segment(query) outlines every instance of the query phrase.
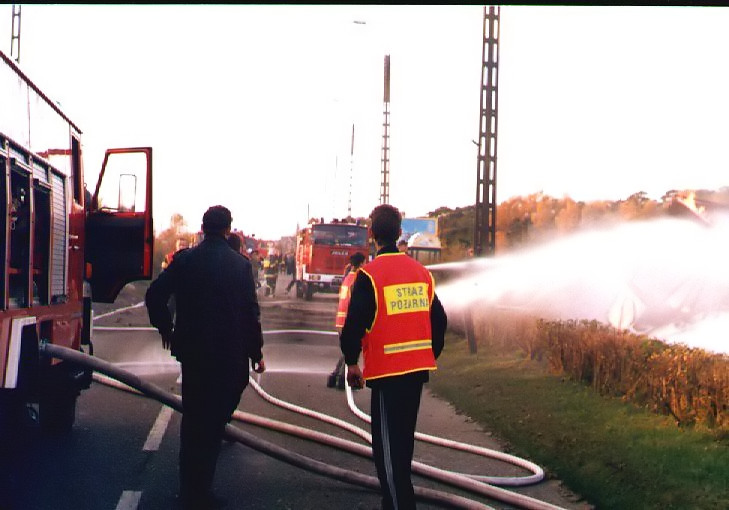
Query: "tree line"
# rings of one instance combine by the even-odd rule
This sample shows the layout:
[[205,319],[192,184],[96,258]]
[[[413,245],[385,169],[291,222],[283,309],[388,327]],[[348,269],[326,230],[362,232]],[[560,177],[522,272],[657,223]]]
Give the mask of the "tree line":
[[[698,203],[707,203],[722,207],[729,207],[729,187],[724,187],[717,191],[705,190],[669,190],[658,200],[650,199],[644,191],[634,193],[624,200],[576,201],[567,196],[560,199],[542,193],[513,197],[497,205],[496,216],[496,249],[498,253],[518,249],[526,245],[545,241],[586,228],[628,221],[650,220],[663,216],[688,215],[692,214],[685,204],[694,197]],[[454,208],[440,207],[427,215],[438,218],[440,242],[443,248],[442,261],[447,262],[468,258],[472,253],[475,218],[475,205]]]
[[[637,192],[622,200],[575,201],[568,196],[557,198],[541,193],[512,197],[497,205],[496,220],[496,251],[500,253],[518,249],[527,245],[545,241],[586,228],[619,222],[647,220],[691,213],[683,203],[694,195],[698,203],[706,203],[729,208],[729,187],[723,187],[718,190],[669,190],[658,200],[650,199],[645,192]],[[475,205],[454,208],[440,207],[428,213],[429,218],[438,218],[439,236],[442,248],[442,261],[446,262],[466,259],[472,256],[475,215]],[[176,240],[184,235],[192,241],[193,233],[188,232],[186,220],[178,212],[171,216],[169,227],[158,233],[155,238],[154,267],[158,270],[165,255],[174,249]],[[367,218],[347,218],[343,221],[358,221],[367,225]],[[287,246],[294,240],[287,238]]]

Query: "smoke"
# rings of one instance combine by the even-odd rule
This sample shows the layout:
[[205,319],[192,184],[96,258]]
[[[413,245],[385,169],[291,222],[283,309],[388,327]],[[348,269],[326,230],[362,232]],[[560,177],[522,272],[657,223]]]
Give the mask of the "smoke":
[[433,266],[451,273],[458,272],[461,276],[437,287],[437,292],[447,311],[458,312],[467,305],[476,313],[491,308],[518,310],[547,319],[557,320],[578,319],[597,320],[619,328],[646,334],[673,343],[677,342],[717,352],[729,352],[729,216],[713,216],[710,225],[683,218],[671,218],[641,222],[623,223],[607,228],[581,232],[535,248],[493,258]]

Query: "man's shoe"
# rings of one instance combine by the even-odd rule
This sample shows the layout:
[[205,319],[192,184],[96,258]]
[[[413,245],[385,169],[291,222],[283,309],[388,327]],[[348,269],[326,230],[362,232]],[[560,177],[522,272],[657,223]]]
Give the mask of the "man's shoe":
[[210,509],[211,510],[225,508],[227,505],[227,500],[223,498],[219,497],[212,493],[209,493],[205,501],[207,505],[206,509]]
[[224,508],[227,506],[227,500],[219,497],[212,493],[210,493],[206,496],[197,498],[186,498],[180,495],[177,496],[174,506],[175,510],[216,510]]

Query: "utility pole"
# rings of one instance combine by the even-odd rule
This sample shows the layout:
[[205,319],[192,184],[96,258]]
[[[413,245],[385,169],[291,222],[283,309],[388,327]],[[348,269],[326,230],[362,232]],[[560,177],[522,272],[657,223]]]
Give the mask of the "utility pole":
[[15,59],[16,63],[19,63],[20,59],[20,40],[21,18],[21,4],[12,4],[12,17],[11,40],[10,57]]
[[350,162],[349,189],[348,198],[348,218],[351,218],[352,189],[353,169],[353,164],[354,142],[355,125],[353,122],[352,127],[351,141]]
[[383,134],[382,143],[381,166],[381,175],[382,179],[381,184],[380,204],[389,204],[389,142],[390,132],[389,134],[390,121],[389,117],[390,113],[390,55],[385,55],[384,60],[384,83],[383,106]]
[[498,103],[498,74],[500,15],[500,6],[484,6],[484,12],[480,110],[477,167],[477,186],[474,235],[474,256],[487,256],[494,255],[495,249],[497,203],[496,198]]
[[[477,163],[477,191],[475,211],[474,240],[474,256],[493,256],[495,252],[496,214],[497,207],[496,196],[497,144],[498,69],[500,18],[500,6],[484,6],[483,29],[482,65],[481,74],[479,133]],[[477,340],[475,334],[471,308],[467,306],[463,316],[465,331],[470,353],[477,354]]]

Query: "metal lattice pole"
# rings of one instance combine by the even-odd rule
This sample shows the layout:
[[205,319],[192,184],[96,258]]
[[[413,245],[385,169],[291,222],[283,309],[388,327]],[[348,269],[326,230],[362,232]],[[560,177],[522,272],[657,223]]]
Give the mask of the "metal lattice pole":
[[20,59],[20,39],[21,17],[21,5],[17,4],[12,4],[12,17],[11,40],[10,56],[19,64]]
[[383,107],[383,132],[381,162],[381,175],[382,179],[381,184],[380,204],[389,204],[389,172],[390,170],[389,153],[390,101],[390,55],[385,55],[384,60],[384,84]]
[[499,40],[500,24],[500,6],[484,6],[482,69],[477,167],[477,180],[476,215],[474,233],[474,256],[493,255],[495,251],[496,223],[497,129]]

